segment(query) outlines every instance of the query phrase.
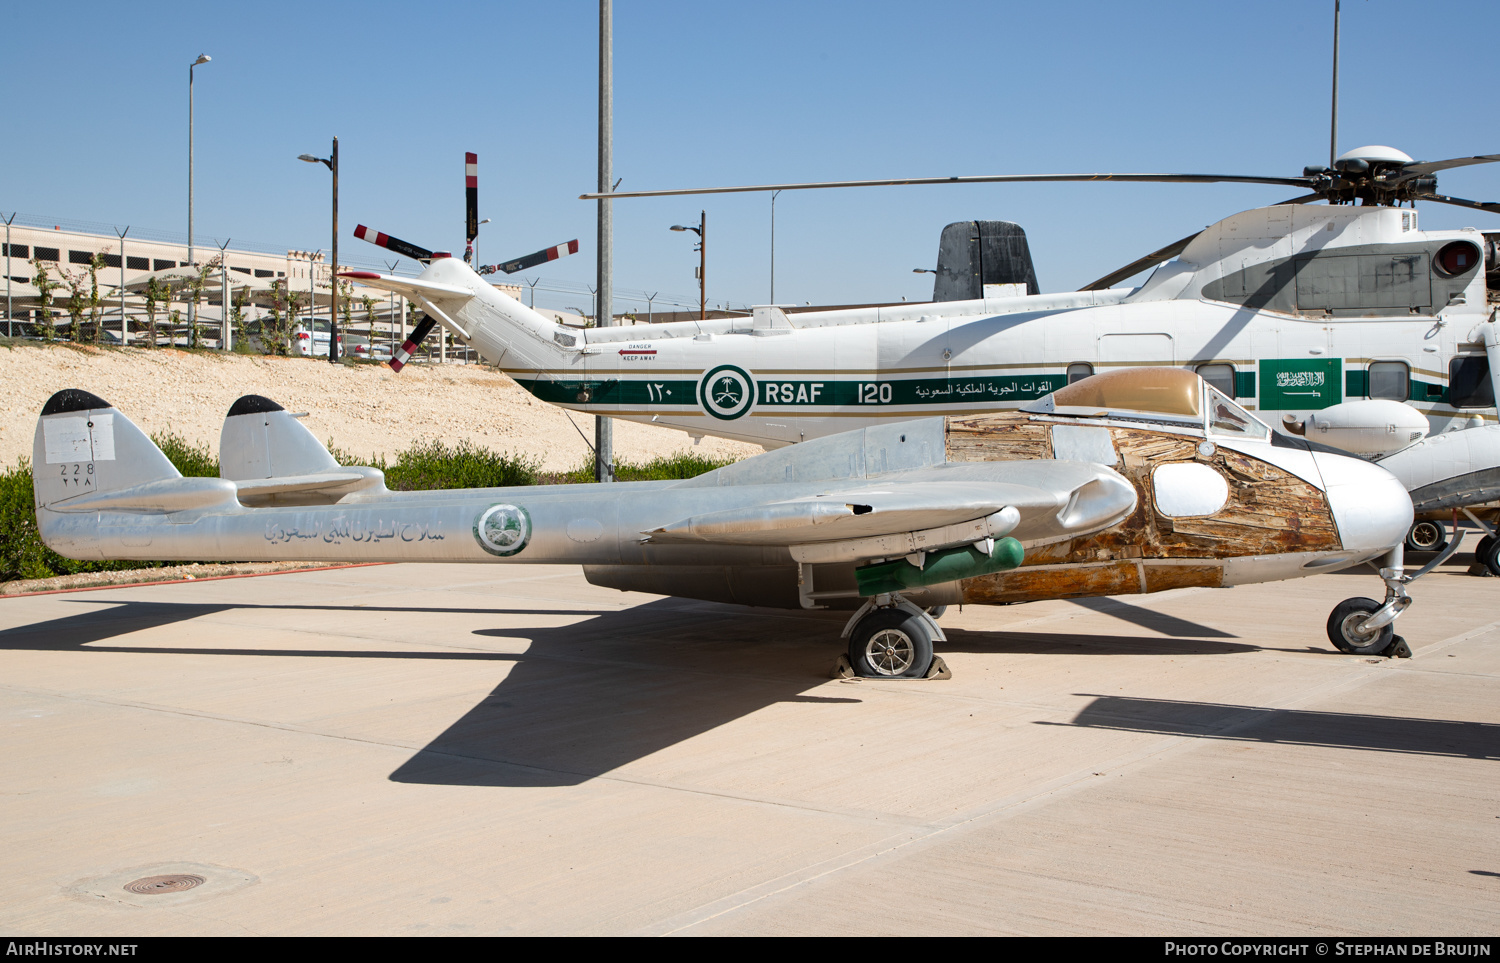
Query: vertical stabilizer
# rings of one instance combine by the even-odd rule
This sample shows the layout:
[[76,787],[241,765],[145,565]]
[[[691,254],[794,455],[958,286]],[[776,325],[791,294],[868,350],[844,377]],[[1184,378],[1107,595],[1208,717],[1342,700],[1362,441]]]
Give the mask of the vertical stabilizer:
[[146,434],[103,399],[81,389],[66,389],[53,395],[44,406],[34,437],[32,468],[37,508],[61,506],[81,496],[105,494],[158,481],[181,478],[180,473]]
[[221,431],[220,452],[220,477],[238,482],[289,476],[307,475],[340,470],[340,466],[322,443],[295,417],[273,400],[257,395],[245,395],[232,405]]

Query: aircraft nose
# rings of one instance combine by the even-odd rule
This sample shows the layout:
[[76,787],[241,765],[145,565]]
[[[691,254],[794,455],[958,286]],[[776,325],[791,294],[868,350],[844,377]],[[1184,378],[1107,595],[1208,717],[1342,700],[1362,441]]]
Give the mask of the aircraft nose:
[[1337,526],[1343,549],[1354,551],[1373,551],[1391,548],[1402,542],[1413,521],[1413,507],[1406,488],[1394,475],[1377,465],[1358,458],[1316,451],[1314,457],[1325,484],[1328,501]]

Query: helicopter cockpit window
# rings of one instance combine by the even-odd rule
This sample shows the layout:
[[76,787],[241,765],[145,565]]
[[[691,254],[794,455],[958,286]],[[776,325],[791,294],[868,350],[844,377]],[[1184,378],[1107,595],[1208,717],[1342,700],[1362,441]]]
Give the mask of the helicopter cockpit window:
[[1271,433],[1269,428],[1211,384],[1204,384],[1208,433],[1261,440],[1268,440]]
[[1454,358],[1450,363],[1449,382],[1450,403],[1456,408],[1485,408],[1494,407],[1495,399],[1487,355],[1469,355]]
[[1232,364],[1213,363],[1198,365],[1195,369],[1198,375],[1215,388],[1231,398],[1237,398],[1235,370]]

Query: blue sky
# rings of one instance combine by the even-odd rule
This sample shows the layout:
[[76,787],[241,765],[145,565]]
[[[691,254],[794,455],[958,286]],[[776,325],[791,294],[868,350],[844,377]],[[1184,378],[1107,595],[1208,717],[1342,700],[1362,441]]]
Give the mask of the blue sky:
[[[6,11],[10,115],[0,159],[0,210],[186,231],[186,66],[202,51],[214,58],[197,72],[196,233],[305,248],[328,245],[328,173],[294,159],[341,137],[341,250],[370,257],[380,252],[351,237],[358,221],[432,248],[462,251],[462,152],[480,154],[481,257],[491,262],[578,237],[583,251],[539,273],[552,280],[593,283],[594,205],[575,199],[595,185],[597,7],[592,3],[145,4],[18,5]],[[1327,160],[1332,0],[1272,0],[1242,3],[706,3],[621,1],[615,8],[615,169],[623,190],[782,181],[1022,172],[1169,171],[1290,175]],[[936,244],[943,224],[973,217],[1017,220],[1028,231],[1043,291],[1068,290],[1226,214],[1282,199],[1289,191],[1272,187],[1075,184],[900,188],[784,193],[777,202],[777,300],[840,303],[929,297]],[[1500,151],[1489,71],[1500,12],[1494,0],[1344,0],[1339,149],[1386,142],[1423,160]],[[709,301],[763,302],[769,298],[769,201],[765,195],[615,202],[616,288],[695,296],[693,237],[666,229],[709,212]],[[1440,190],[1485,201],[1500,198],[1500,165],[1445,173]],[[1425,204],[1423,226],[1500,228],[1500,217]],[[538,300],[562,308],[579,299],[555,294]]]

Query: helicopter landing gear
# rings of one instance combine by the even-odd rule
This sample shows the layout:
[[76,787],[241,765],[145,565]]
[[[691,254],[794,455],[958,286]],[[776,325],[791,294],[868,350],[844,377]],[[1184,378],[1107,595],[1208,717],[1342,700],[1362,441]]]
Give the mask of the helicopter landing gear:
[[951,676],[942,660],[933,655],[934,642],[947,640],[933,615],[894,593],[872,597],[851,618],[843,633],[849,641],[847,660],[854,676],[876,679],[902,679],[947,678]]
[[1410,528],[1405,539],[1405,549],[1415,551],[1441,551],[1447,544],[1447,532],[1442,522],[1433,520],[1416,521]]

